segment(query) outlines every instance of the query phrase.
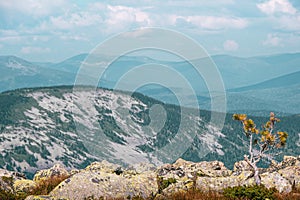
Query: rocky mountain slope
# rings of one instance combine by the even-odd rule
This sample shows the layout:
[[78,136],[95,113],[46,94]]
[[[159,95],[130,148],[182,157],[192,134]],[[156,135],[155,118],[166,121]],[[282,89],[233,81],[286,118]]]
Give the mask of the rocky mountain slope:
[[[95,92],[92,88],[84,87],[74,92],[71,87],[55,87],[51,88],[27,89],[13,91],[0,94],[0,119],[0,167],[8,169],[29,172],[33,172],[38,169],[52,165],[58,161],[69,167],[80,167],[85,166],[94,160],[103,159],[124,165],[136,162],[149,162],[157,164],[172,160],[174,156],[180,156],[195,142],[194,146],[203,144],[208,151],[223,154],[222,147],[218,142],[219,138],[224,136],[201,118],[191,111],[184,114],[182,108],[172,105],[168,105],[137,93],[132,96],[124,92],[112,91],[98,88]],[[172,143],[178,131],[181,118],[188,119],[182,128],[183,132],[177,142],[182,146],[187,145],[178,155]],[[150,107],[155,104],[159,106],[155,116],[151,118]],[[193,124],[196,128],[197,134],[193,132]],[[179,152],[181,147],[176,146]],[[202,152],[199,147],[199,154]]]
[[[213,161],[209,162],[205,161],[196,163],[178,159],[174,164],[167,164],[157,167],[150,164],[144,163],[135,164],[125,168],[121,166],[104,161],[100,162],[95,162],[83,169],[69,171],[58,164],[48,169],[44,169],[37,172],[32,180],[26,179],[19,174],[4,170],[0,171],[0,190],[14,195],[20,198],[22,195],[26,200],[43,199],[50,199],[54,200],[59,199],[77,200],[82,199],[111,199],[115,198],[122,199],[152,199],[157,200],[170,199],[170,196],[177,193],[187,193],[196,189],[205,192],[217,192],[222,193],[227,187],[244,186],[252,186],[256,184],[252,174],[253,173],[245,161],[239,161],[234,164],[233,170],[227,169],[221,161]],[[262,183],[267,188],[275,188],[280,194],[287,194],[300,189],[300,157],[284,156],[283,161],[279,163],[273,162],[269,168],[261,168],[260,171]],[[61,180],[56,187],[49,191],[48,195],[27,196],[36,192],[40,192],[37,188],[41,189],[41,185],[46,186],[45,183],[53,183],[54,180]],[[293,199],[298,199],[295,195]]]
[[[173,105],[166,104],[138,93],[130,94],[125,92],[108,90],[99,88],[95,90],[87,87],[82,87],[75,91],[70,86],[44,88],[24,89],[0,93],[0,168],[33,174],[38,169],[49,167],[56,163],[60,163],[69,168],[81,168],[97,160],[105,160],[125,166],[132,163],[147,162],[157,165],[173,162],[180,157],[191,161],[210,160],[217,159],[224,162],[226,166],[231,166],[235,162],[241,159],[247,148],[243,142],[239,124],[233,121],[231,113],[226,116],[225,123],[223,130],[219,131],[209,123],[211,112],[201,111],[200,114],[195,114],[194,110],[180,107]],[[290,155],[300,155],[300,119],[299,115],[280,118],[282,122],[278,125],[280,130],[288,131],[289,136],[287,145],[282,153]],[[266,118],[254,117],[255,122],[262,125],[266,120]],[[180,135],[178,134],[181,119],[186,119]]]

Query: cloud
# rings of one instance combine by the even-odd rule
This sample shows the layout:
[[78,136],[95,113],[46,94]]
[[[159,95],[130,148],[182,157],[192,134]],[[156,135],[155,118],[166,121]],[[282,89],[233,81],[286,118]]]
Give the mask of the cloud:
[[263,3],[257,4],[258,9],[262,12],[266,14],[271,15],[277,13],[295,14],[297,11],[293,6],[288,0],[270,0],[268,1]]
[[276,19],[277,23],[278,21],[280,25],[280,29],[294,31],[300,31],[300,15],[298,14],[294,16],[282,16],[278,19]]
[[114,6],[108,5],[107,8],[108,13],[106,17],[107,17],[105,21],[106,25],[109,29],[122,29],[130,27],[132,25],[136,25],[140,27],[145,27],[150,26],[154,24],[149,14],[148,13],[143,11],[142,9],[124,6]]
[[237,51],[239,48],[239,44],[233,40],[227,40],[223,43],[223,47],[225,51]]
[[50,19],[50,21],[51,22],[42,24],[42,27],[46,28],[50,26],[50,28],[52,28],[66,30],[78,27],[82,27],[94,25],[102,22],[102,18],[100,15],[86,12],[78,12],[80,13],[75,13],[67,14],[55,17],[51,16]]
[[246,19],[238,18],[227,17],[207,16],[178,16],[172,15],[174,16],[170,16],[172,21],[174,25],[182,24],[184,21],[195,26],[199,28],[211,30],[233,29],[241,29],[246,27],[248,23]]
[[21,13],[32,16],[44,16],[52,14],[53,12],[57,12],[63,10],[60,8],[66,7],[67,3],[67,1],[63,0],[21,0],[23,1],[17,0],[11,0],[7,1],[0,1],[0,9],[7,11],[18,13]]
[[82,41],[89,41],[89,39],[83,36],[77,35],[66,35],[64,34],[60,36],[60,39],[65,40]]
[[9,44],[16,44],[20,43],[23,39],[25,37],[19,36],[4,36],[0,37],[0,42],[1,42]]
[[274,34],[269,34],[268,33],[267,38],[265,41],[264,40],[262,44],[266,46],[270,46],[275,47],[280,45],[281,39]]
[[51,52],[50,48],[43,48],[39,47],[25,46],[27,47],[22,47],[21,52],[21,53],[26,54],[36,54],[47,53]]

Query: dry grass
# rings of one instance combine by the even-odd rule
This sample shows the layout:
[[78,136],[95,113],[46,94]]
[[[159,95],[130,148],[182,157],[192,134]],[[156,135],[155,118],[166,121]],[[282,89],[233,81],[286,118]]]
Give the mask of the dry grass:
[[50,178],[45,180],[40,180],[37,185],[37,187],[29,194],[34,195],[46,195],[50,193],[56,186],[66,179],[70,177],[71,176],[54,176]]
[[[225,197],[220,193],[214,192],[203,192],[199,190],[193,190],[186,192],[182,192],[176,193],[166,197],[162,198],[159,199],[161,200],[234,200],[233,198],[229,198]],[[275,200],[299,200],[300,198],[300,191],[297,191],[295,190],[288,194],[285,194],[275,193],[274,198],[275,196]],[[110,199],[113,200],[125,200],[128,198],[113,198],[115,199]],[[133,200],[142,200],[142,198],[141,198],[135,197],[137,198],[133,198]],[[152,199],[154,198],[150,198],[149,200]]]
[[181,192],[171,195],[166,198],[169,200],[169,199],[176,200],[221,200],[226,198],[221,194],[216,192],[204,192],[197,190],[193,190],[191,191],[185,192]]
[[275,199],[278,200],[299,200],[300,198],[300,189],[295,189],[295,188],[288,194],[282,194],[276,193],[275,195]]

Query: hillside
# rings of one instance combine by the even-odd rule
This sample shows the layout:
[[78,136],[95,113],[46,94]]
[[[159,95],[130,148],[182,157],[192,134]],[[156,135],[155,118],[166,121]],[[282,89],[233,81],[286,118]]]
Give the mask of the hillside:
[[[232,120],[232,114],[227,114],[223,131],[219,131],[209,123],[211,113],[203,110],[197,115],[193,109],[181,108],[177,106],[164,103],[137,93],[130,95],[126,92],[108,90],[99,88],[95,91],[87,87],[83,87],[73,91],[72,87],[66,86],[57,87],[26,89],[5,92],[0,94],[0,168],[31,173],[38,169],[48,167],[59,162],[70,168],[81,168],[96,160],[106,160],[126,166],[129,163],[149,162],[158,165],[175,160],[179,157],[194,161],[217,159],[224,162],[226,166],[231,166],[235,161],[240,160],[247,150],[242,141],[235,135],[240,134],[240,124]],[[300,155],[300,143],[299,139],[300,127],[300,115],[286,117],[282,117],[279,126],[280,130],[286,130],[289,134],[288,146],[283,153],[290,155]],[[253,117],[257,124],[263,124],[268,118]],[[180,125],[180,119],[186,121]],[[178,133],[181,125],[182,131]],[[154,105],[153,109],[149,109]]]
[[300,71],[299,71],[292,73],[274,78],[260,83],[248,86],[236,88],[230,90],[228,91],[237,92],[243,92],[253,90],[258,90],[275,88],[279,89],[280,88],[288,88],[295,85],[299,85],[300,83]]
[[[211,56],[212,61],[215,62],[220,72],[227,91],[227,112],[246,112],[258,116],[265,116],[271,109],[282,115],[300,114],[300,106],[297,100],[300,95],[299,89],[300,67],[299,63],[300,57],[299,53],[293,54],[285,54],[244,58],[222,55]],[[1,71],[0,80],[0,92],[22,88],[67,85],[74,85],[78,71],[87,54],[80,54],[57,63],[30,62],[14,56],[0,56],[0,67]],[[187,78],[197,95],[199,104],[202,109],[210,110],[210,95],[203,77],[197,75],[188,61],[161,61],[142,56],[121,56],[111,64],[106,72],[105,77],[99,86],[107,88],[113,88],[118,80],[127,72],[134,67],[152,63],[169,66]],[[181,87],[168,89],[154,85],[149,85],[138,89],[138,91],[146,95],[167,103],[178,105],[178,101],[172,92],[178,92],[182,93],[187,90]],[[197,63],[204,67],[211,63],[208,58],[195,60]],[[126,87],[130,88],[136,83],[128,81]],[[104,56],[102,65],[109,64],[104,61],[110,59]],[[92,74],[85,74],[88,80],[94,75]],[[185,106],[195,105],[195,102],[188,102]],[[143,79],[147,79],[146,74]]]
[[[54,86],[69,84],[73,84],[74,80],[75,74],[74,74],[53,69],[50,67],[41,67],[41,66],[14,56],[0,56],[0,69],[1,73],[0,78],[0,92],[9,90],[13,90],[19,88],[33,87]],[[44,65],[50,65],[48,63]]]
[[[230,89],[253,85],[281,76],[300,71],[300,53],[293,54],[285,54],[265,56],[261,56],[246,58],[235,57],[226,55],[219,55],[211,56],[212,61],[216,64],[222,76],[226,89]],[[35,81],[35,86],[52,86],[48,84],[51,80],[55,83],[61,83],[61,85],[68,85],[74,82],[78,70],[88,54],[79,54],[58,63],[31,62],[14,56],[0,56],[0,68],[2,72],[0,78],[7,81],[7,87],[3,84],[0,88],[1,91],[27,87],[32,87],[28,84]],[[194,73],[189,63],[185,61],[178,62],[170,61],[162,61],[153,59],[148,57],[138,56],[127,56],[123,56],[114,61],[110,67],[111,78],[106,81],[113,81],[125,71],[125,72],[136,66],[151,63],[155,63],[170,66],[185,75],[193,81]],[[6,80],[4,77],[20,77],[22,80],[22,76],[27,77],[29,83],[21,83],[17,82],[13,86],[12,80]],[[195,87],[202,92],[206,91],[205,82]],[[197,60],[195,61],[206,67],[207,63],[207,58]],[[37,75],[43,76],[43,80],[36,79]],[[61,79],[61,75],[66,75],[67,79]],[[103,60],[108,60],[108,57],[103,56]],[[54,78],[58,75],[57,79]]]

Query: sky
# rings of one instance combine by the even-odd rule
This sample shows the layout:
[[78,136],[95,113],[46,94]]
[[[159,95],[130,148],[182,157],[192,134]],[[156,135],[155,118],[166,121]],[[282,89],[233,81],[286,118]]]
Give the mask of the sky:
[[243,57],[249,57],[259,55],[300,52],[300,0],[195,0],[191,1],[183,0],[142,0],[138,1],[128,0],[105,0],[101,1],[71,0],[0,0],[0,55],[14,55],[31,61],[50,62],[58,62],[75,55],[82,53],[88,53],[100,43],[117,34],[139,28],[150,27],[166,28],[177,31],[192,38],[205,48],[209,55],[225,54]]

